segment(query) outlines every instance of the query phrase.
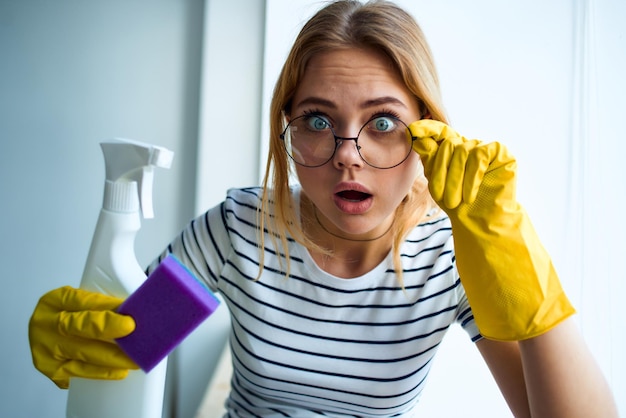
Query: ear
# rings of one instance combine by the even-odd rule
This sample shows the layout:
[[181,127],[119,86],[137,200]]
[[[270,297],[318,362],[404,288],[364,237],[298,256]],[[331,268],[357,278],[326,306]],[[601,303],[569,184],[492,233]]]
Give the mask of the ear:
[[283,110],[282,113],[282,117],[286,125],[287,124],[291,121],[291,116],[287,112]]

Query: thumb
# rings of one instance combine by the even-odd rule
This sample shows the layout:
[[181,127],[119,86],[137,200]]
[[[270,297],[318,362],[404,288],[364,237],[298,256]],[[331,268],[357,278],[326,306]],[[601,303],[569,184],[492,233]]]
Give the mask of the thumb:
[[79,312],[61,312],[59,315],[58,328],[62,334],[97,340],[106,341],[126,336],[133,332],[135,328],[135,322],[133,318],[126,315],[122,315],[112,311],[81,311]]
[[412,146],[414,151],[418,153],[426,171],[427,176],[429,174],[440,144],[444,139],[455,140],[454,142],[463,142],[462,137],[453,129],[444,123],[440,121],[429,119],[423,119],[411,123],[408,127],[411,136],[415,138]]

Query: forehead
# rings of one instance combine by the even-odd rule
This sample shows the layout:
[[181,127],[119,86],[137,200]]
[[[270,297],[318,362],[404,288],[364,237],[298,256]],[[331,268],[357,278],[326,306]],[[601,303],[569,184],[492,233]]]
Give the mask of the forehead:
[[293,104],[297,107],[300,102],[311,96],[325,98],[329,100],[361,100],[369,95],[398,96],[403,100],[410,100],[411,95],[404,83],[392,61],[383,53],[368,49],[353,48],[336,50],[318,53],[309,60],[294,96]]
[[321,69],[354,69],[364,67],[368,69],[384,72],[393,77],[399,77],[393,62],[387,55],[380,51],[370,48],[361,48],[355,47],[351,48],[334,49],[316,53],[309,60],[305,69],[305,73]]

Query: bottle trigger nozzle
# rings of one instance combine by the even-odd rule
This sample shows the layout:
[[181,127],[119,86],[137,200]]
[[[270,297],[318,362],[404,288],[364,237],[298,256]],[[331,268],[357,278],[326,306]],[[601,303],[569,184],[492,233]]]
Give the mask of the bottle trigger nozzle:
[[152,194],[153,190],[154,167],[170,168],[173,159],[174,153],[166,148],[131,140],[115,138],[117,139],[101,143],[106,165],[106,178],[112,190],[114,184],[118,184],[136,182],[136,193],[132,196],[123,196],[119,194],[112,194],[105,197],[105,208],[114,211],[126,211],[134,206],[126,203],[134,199],[138,204],[144,218],[153,218],[154,214],[152,202],[153,198]]
[[154,216],[153,204],[152,200],[154,171],[152,166],[147,166],[149,167],[144,167],[143,172],[142,179],[139,184],[139,189],[140,207],[144,218],[149,219],[153,218]]

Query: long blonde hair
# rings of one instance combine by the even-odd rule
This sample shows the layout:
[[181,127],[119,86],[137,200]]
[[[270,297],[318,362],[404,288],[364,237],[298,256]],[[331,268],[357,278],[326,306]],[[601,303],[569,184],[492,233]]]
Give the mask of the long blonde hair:
[[[354,48],[367,48],[383,52],[390,58],[408,89],[417,99],[422,114],[429,114],[432,119],[446,122],[445,112],[441,101],[439,83],[432,55],[423,33],[413,17],[391,2],[378,0],[362,3],[357,0],[341,0],[332,2],[317,12],[302,28],[289,54],[276,83],[270,109],[270,135],[269,154],[263,184],[262,202],[259,215],[261,260],[259,278],[263,269],[265,238],[264,230],[268,231],[277,254],[284,254],[287,274],[289,270],[288,236],[310,249],[329,253],[307,237],[296,217],[297,212],[292,203],[289,181],[291,165],[280,136],[284,127],[284,116],[289,114],[292,100],[309,60],[316,54],[337,49]],[[422,175],[417,177],[411,189],[396,210],[392,230],[394,267],[401,280],[402,274],[399,250],[405,235],[421,221],[434,204],[428,192],[426,178]]]

